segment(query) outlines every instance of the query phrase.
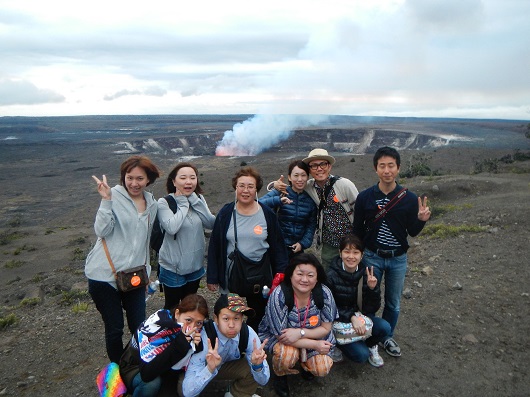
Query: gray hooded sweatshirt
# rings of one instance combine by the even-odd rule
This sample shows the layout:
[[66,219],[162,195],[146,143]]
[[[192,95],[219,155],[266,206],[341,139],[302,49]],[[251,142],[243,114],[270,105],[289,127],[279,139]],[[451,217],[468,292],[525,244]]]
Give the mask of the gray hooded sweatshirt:
[[102,243],[102,238],[105,238],[111,258],[117,272],[146,264],[148,276],[151,272],[149,246],[149,240],[153,224],[157,214],[157,204],[152,194],[144,191],[144,195],[146,202],[146,210],[140,214],[126,189],[121,184],[112,188],[112,200],[101,200],[100,206],[97,212],[94,226],[95,232],[98,238],[95,245],[87,256],[85,267],[85,274],[88,279],[99,281],[108,282],[116,288],[115,279],[105,253]]

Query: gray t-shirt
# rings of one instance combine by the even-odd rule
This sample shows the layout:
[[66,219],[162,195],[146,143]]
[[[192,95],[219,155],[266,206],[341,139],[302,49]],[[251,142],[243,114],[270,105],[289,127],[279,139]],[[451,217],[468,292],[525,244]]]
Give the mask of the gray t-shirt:
[[[237,227],[238,247],[239,251],[248,258],[255,261],[259,261],[263,256],[269,247],[267,240],[268,235],[267,224],[263,210],[260,205],[258,212],[252,215],[242,215],[238,212],[236,213]],[[227,233],[227,256],[233,252],[235,245],[235,240],[233,218],[232,216]],[[227,271],[226,276],[231,273],[232,264],[232,260],[227,257]]]

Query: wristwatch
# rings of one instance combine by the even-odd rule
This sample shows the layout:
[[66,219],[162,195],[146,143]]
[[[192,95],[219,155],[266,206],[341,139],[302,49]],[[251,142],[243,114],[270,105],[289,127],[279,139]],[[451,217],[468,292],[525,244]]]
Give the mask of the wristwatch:
[[305,336],[305,330],[304,329],[300,329],[300,332],[301,338]]

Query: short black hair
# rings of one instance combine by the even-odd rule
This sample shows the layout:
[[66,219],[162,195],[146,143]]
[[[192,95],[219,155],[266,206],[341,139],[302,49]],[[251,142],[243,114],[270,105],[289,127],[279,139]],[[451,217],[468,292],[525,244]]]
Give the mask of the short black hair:
[[386,146],[378,149],[374,155],[373,160],[373,164],[375,169],[377,169],[378,161],[381,157],[387,156],[395,159],[396,161],[397,166],[400,167],[400,155],[398,151],[394,148]]
[[312,265],[316,268],[317,272],[317,281],[326,285],[327,279],[326,273],[324,268],[320,262],[314,254],[302,252],[292,257],[288,265],[285,270],[284,277],[284,283],[289,286],[291,286],[291,278],[293,274],[296,267],[301,264],[307,264]]

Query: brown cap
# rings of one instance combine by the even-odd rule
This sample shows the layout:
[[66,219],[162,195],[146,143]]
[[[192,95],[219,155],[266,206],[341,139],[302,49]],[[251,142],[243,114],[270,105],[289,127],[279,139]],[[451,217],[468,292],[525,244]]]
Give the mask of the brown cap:
[[222,294],[218,299],[215,304],[214,308],[214,312],[217,316],[222,309],[226,308],[231,311],[241,313],[250,317],[255,316],[255,311],[251,308],[246,305],[242,297],[238,295],[233,293],[227,294]]

